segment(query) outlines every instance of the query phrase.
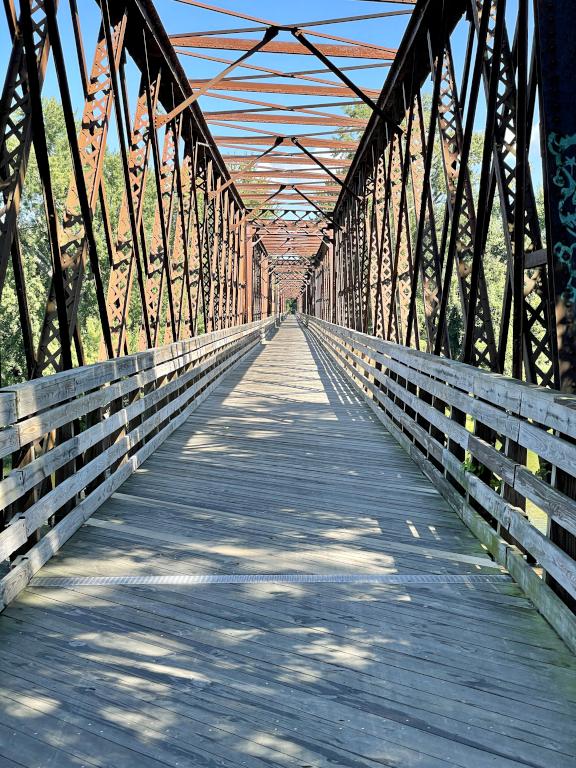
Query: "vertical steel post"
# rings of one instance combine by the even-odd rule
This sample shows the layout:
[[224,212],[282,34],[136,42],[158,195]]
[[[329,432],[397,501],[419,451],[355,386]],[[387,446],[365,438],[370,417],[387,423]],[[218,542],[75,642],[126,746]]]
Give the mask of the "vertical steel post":
[[[561,390],[572,394],[576,393],[576,83],[572,74],[576,57],[576,4],[569,2],[555,2],[551,0],[536,0],[536,26],[540,82],[540,115],[544,162],[544,184],[546,213],[548,266],[553,279],[551,302],[555,308],[557,349],[556,353],[558,382]],[[573,558],[576,558],[576,537],[552,520],[549,529],[550,539]],[[573,475],[557,469],[556,485],[564,494],[576,499],[576,481]],[[576,608],[576,602],[548,575],[548,582],[572,608]]]

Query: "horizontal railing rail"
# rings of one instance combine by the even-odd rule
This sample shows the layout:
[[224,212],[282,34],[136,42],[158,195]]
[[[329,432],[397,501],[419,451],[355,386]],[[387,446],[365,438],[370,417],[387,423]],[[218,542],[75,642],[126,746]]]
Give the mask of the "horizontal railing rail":
[[119,487],[188,416],[215,387],[224,375],[258,344],[277,321],[268,319],[217,331],[141,353],[75,369],[0,390],[0,458],[4,465],[0,483],[0,506],[3,524],[0,534],[0,563],[4,569],[0,583],[0,609],[13,599],[37,571],[105,500]]
[[576,597],[576,561],[549,539],[548,530],[553,523],[576,535],[576,501],[570,495],[570,483],[560,482],[559,478],[573,478],[576,471],[576,397],[525,383],[449,359],[441,358],[308,316],[300,317],[334,362],[355,382],[376,414],[500,564],[506,568],[558,632],[576,649],[576,618],[569,606]]

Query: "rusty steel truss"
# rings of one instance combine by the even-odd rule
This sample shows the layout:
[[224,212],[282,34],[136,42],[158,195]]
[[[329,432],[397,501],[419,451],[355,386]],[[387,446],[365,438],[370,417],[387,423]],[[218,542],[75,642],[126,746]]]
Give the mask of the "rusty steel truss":
[[[301,303],[306,311],[336,323],[437,354],[446,355],[536,384],[572,391],[576,388],[576,231],[574,227],[575,145],[574,95],[565,79],[574,46],[565,31],[574,27],[574,12],[564,3],[461,0],[445,3],[419,2],[331,215],[333,244],[323,245]],[[466,34],[467,46],[455,59],[452,40],[458,35],[460,49]],[[493,234],[497,231],[498,258],[490,260]],[[455,314],[462,325],[459,336],[450,326]],[[534,175],[542,189],[538,200]]]
[[[22,1],[19,13],[12,2],[5,3],[12,47],[0,108],[0,168],[2,203],[0,218],[0,297],[11,268],[17,296],[28,379],[85,363],[79,309],[87,276],[94,280],[102,340],[99,357],[105,359],[191,337],[196,333],[234,326],[270,313],[270,305],[260,297],[271,294],[265,254],[246,224],[246,210],[196,102],[185,104],[193,93],[150,1],[100,2],[100,28],[92,58],[85,59],[80,13],[72,0],[69,9],[74,26],[76,57],[84,92],[79,131],[75,119],[68,73],[70,41],[62,42],[56,0]],[[32,149],[41,180],[52,269],[39,336],[33,337],[23,265],[27,255],[20,248],[18,222],[28,163]],[[53,60],[69,145],[72,171],[64,204],[56,199],[43,120],[42,87],[50,55]],[[114,149],[124,185],[118,215],[111,217],[103,172],[110,131],[115,130]],[[97,252],[94,221],[102,220],[108,253]],[[132,93],[126,71],[127,59],[140,72],[137,93]],[[154,201],[153,225],[145,232],[143,215],[146,199]],[[127,328],[137,326],[129,340]],[[102,278],[105,261],[109,278]]]
[[[101,335],[97,359],[113,358],[267,316],[299,296],[310,281],[319,250],[331,241],[331,215],[367,120],[334,111],[334,107],[365,103],[374,109],[381,89],[360,88],[346,73],[391,67],[395,48],[329,34],[330,25],[410,17],[414,3],[402,0],[394,10],[286,25],[193,0],[182,0],[201,15],[234,17],[236,27],[166,35],[153,0],[95,0],[91,15],[73,0],[5,0],[6,24],[13,44],[0,105],[0,173],[3,205],[0,217],[0,308],[7,285],[17,298],[21,332],[22,371],[13,371],[10,380],[33,378],[95,361],[93,331],[87,351],[88,310]],[[50,263],[41,318],[37,310],[37,294],[31,311],[26,276],[32,257],[21,244],[22,203],[31,156],[38,170],[45,215],[38,228],[46,231],[43,246]],[[64,197],[53,164],[45,120],[44,80],[50,67],[69,147],[69,176]],[[302,71],[263,66],[269,53],[318,59],[320,68]],[[213,78],[188,78],[183,65],[201,60],[219,68]],[[106,173],[112,155],[122,192],[112,201]],[[232,101],[231,110],[201,112],[200,98]],[[302,97],[303,104],[270,103],[257,94]],[[230,60],[212,51],[237,51],[240,57]],[[225,132],[212,136],[209,125]],[[96,297],[87,311],[87,294]],[[282,123],[290,132],[273,130]]]
[[[96,3],[101,22],[92,57],[87,57],[76,0],[6,1],[6,17],[12,45],[0,108],[0,171],[3,205],[0,216],[0,298],[9,274],[17,300],[28,379],[85,363],[81,308],[87,276],[93,281],[101,332],[100,359],[114,357],[258,318],[300,296],[301,308],[337,323],[549,387],[574,390],[576,288],[574,208],[574,108],[560,62],[571,62],[572,41],[563,33],[573,20],[565,4],[523,0],[458,0],[450,4],[421,0],[412,8],[294,24],[280,23],[191,0],[184,3],[199,10],[235,18],[236,27],[167,35],[151,0]],[[20,209],[31,151],[41,180],[51,272],[40,327],[33,331],[19,230]],[[49,62],[54,68],[70,152],[70,176],[65,200],[57,199],[44,124],[42,90]],[[410,19],[400,49],[327,33],[330,24],[381,20],[401,14]],[[84,99],[78,128],[69,77],[71,46],[63,44],[59,20],[64,4],[71,20]],[[124,189],[117,209],[111,213],[103,170],[112,143]],[[268,53],[316,58],[323,67],[296,71],[258,65]],[[389,69],[383,91],[359,87],[348,72],[380,67]],[[227,65],[213,77],[189,79],[181,64],[191,59]],[[331,99],[318,104],[257,101],[262,93]],[[199,98],[228,99],[231,110],[201,112]],[[370,119],[333,111],[334,105],[366,104]],[[274,132],[274,125],[307,126],[305,133]],[[97,245],[96,222],[104,228],[106,254]],[[214,50],[239,52],[236,60],[211,55]],[[533,149],[541,143],[540,168],[533,168]],[[226,128],[225,134],[213,136],[208,125]]]

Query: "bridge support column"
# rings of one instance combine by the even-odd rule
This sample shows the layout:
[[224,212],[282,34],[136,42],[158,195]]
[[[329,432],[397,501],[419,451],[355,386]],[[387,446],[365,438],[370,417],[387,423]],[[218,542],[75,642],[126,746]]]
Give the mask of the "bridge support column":
[[329,291],[328,304],[326,318],[329,322],[336,323],[336,276],[335,265],[334,242],[334,234],[332,230],[329,230],[329,236],[331,241],[328,246],[327,253],[327,261],[329,273]]
[[[568,393],[576,393],[576,86],[573,75],[574,62],[576,58],[576,7],[573,3],[550,0],[536,0],[536,27],[538,38],[540,93],[540,113],[544,163],[544,189],[545,195],[549,270],[553,277],[550,302],[555,312],[557,328],[556,375],[561,390]],[[576,537],[552,521],[549,530],[550,539],[573,558],[576,558]],[[557,469],[555,485],[569,497],[576,498],[576,481],[572,475]],[[556,582],[548,576],[548,582],[574,610],[576,604]]]
[[270,295],[271,283],[268,257],[261,259],[261,318],[267,318],[270,314]]
[[244,257],[243,261],[244,275],[243,282],[244,286],[243,293],[243,300],[244,322],[252,322],[254,318],[253,271],[254,267],[253,262],[254,247],[253,242],[253,227],[247,226],[243,228],[244,238]]

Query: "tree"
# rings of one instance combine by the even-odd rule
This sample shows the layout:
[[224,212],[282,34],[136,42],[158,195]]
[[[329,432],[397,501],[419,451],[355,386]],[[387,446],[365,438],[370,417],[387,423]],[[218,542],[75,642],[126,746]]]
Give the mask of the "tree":
[[[51,273],[51,263],[41,182],[33,150],[30,156],[17,224],[20,243],[32,331],[35,340],[39,338]],[[15,289],[14,275],[9,268],[0,305],[0,376],[2,386],[26,379],[26,368]],[[67,191],[67,181],[71,168],[64,121],[60,106],[53,98],[43,102],[46,130],[46,138],[51,170],[53,188],[60,216]]]
[[[501,213],[497,194],[490,219],[485,250],[483,256],[483,264],[486,280],[493,324],[497,336],[501,324],[502,300],[504,295],[507,269],[507,252]],[[436,131],[435,150],[433,155],[430,179],[430,186],[435,217],[437,239],[440,244],[445,213],[447,189],[438,133]],[[450,289],[447,323],[449,340],[453,356],[458,357],[461,351],[464,330],[464,325],[458,288],[457,280],[453,279]],[[468,167],[470,173],[474,196],[477,197],[484,142],[483,132],[475,132],[472,138]],[[362,103],[346,106],[345,111],[350,117],[368,120],[371,114],[370,107]],[[424,126],[428,127],[431,107],[431,96],[423,95]],[[415,246],[417,233],[415,212],[411,210],[411,243]],[[352,136],[357,139],[361,138],[362,130],[350,134],[342,132],[338,135],[343,138]],[[420,334],[422,338],[426,335],[421,311],[420,314]],[[419,290],[418,302],[421,306],[422,294]],[[540,191],[539,198],[543,197]]]
[[[355,119],[360,119],[367,122],[371,116],[373,110],[368,105],[362,102],[348,105],[344,107],[344,111],[348,117]],[[356,130],[345,130],[339,131],[337,135],[339,140],[344,141],[359,141],[363,133],[363,127]],[[343,158],[352,158],[355,152],[345,151],[337,154]]]
[[[29,313],[34,342],[37,346],[45,313],[52,272],[50,252],[41,180],[32,148],[26,173],[17,225],[20,242]],[[9,267],[0,302],[0,384],[4,386],[26,380],[27,373],[13,272]],[[62,107],[54,98],[43,99],[43,109],[52,185],[60,224],[63,218],[67,194],[72,172],[72,166]],[[78,320],[87,363],[98,360],[100,341],[100,322],[94,282],[88,265],[82,291]],[[119,155],[107,150],[103,171],[104,183],[114,231],[121,202],[123,183]],[[104,286],[108,284],[109,268],[108,252],[101,215],[98,211],[94,218],[95,237]]]

